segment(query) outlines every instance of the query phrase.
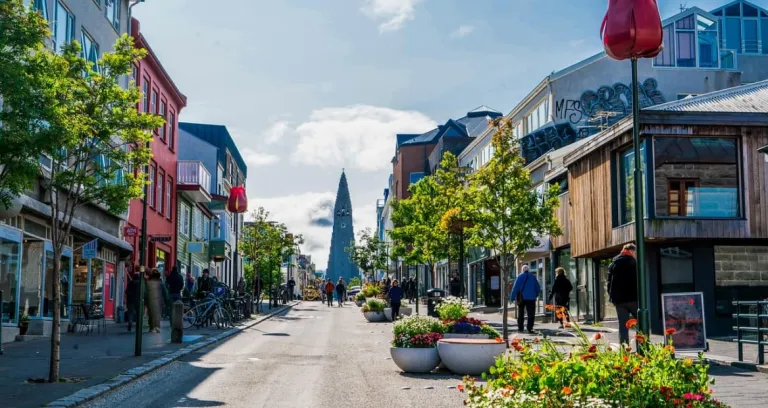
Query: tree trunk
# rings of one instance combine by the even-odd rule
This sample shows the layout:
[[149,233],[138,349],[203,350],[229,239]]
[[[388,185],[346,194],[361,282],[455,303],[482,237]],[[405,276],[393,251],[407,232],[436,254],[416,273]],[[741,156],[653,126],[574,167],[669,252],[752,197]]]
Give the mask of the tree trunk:
[[54,228],[53,236],[54,240],[53,245],[53,252],[54,262],[52,282],[53,284],[53,314],[51,338],[51,346],[49,372],[48,379],[50,383],[58,383],[59,379],[60,347],[60,331],[61,319],[60,306],[61,302],[60,295],[60,285],[61,247],[62,249],[61,237],[57,237],[60,233],[57,228],[59,224],[55,217],[53,222]]
[[507,298],[508,297],[507,290],[509,283],[509,277],[507,271],[507,264],[506,266],[507,254],[502,253],[501,257],[500,270],[501,275],[502,273],[501,286],[501,299],[503,306],[502,310],[503,312],[502,320],[503,338],[508,348],[509,342],[508,312],[509,309]]

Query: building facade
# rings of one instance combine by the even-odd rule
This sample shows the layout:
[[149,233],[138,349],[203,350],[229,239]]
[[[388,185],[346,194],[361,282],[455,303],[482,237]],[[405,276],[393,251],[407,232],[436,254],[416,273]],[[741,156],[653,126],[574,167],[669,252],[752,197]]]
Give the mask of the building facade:
[[[134,249],[122,239],[122,222],[127,218],[126,214],[113,214],[102,206],[85,204],[75,212],[72,224],[72,233],[61,257],[61,282],[52,282],[53,256],[51,237],[50,207],[44,185],[41,179],[26,193],[17,198],[12,206],[13,214],[6,213],[6,218],[0,220],[0,289],[4,294],[0,312],[0,325],[3,332],[3,341],[13,341],[18,331],[18,320],[25,315],[30,319],[28,335],[50,335],[53,312],[50,306],[53,285],[60,285],[62,305],[62,331],[67,329],[67,321],[82,304],[97,304],[102,306],[107,317],[113,318],[122,290],[118,275]],[[101,0],[28,0],[24,3],[38,10],[52,24],[51,48],[57,50],[70,41],[77,40],[81,43],[83,57],[94,62],[98,60],[103,52],[111,50],[118,37],[128,30],[128,0],[120,0],[106,4]],[[82,247],[98,238],[95,259],[84,260],[82,255]],[[51,167],[51,159],[41,155],[40,164],[43,175]]]
[[[210,169],[212,197],[208,207],[212,214],[211,221],[211,231],[209,251],[210,258],[215,262],[216,270],[211,272],[230,287],[235,287],[239,277],[243,275],[242,259],[239,255],[237,249],[240,233],[243,224],[244,214],[230,213],[225,206],[232,186],[245,186],[247,174],[247,167],[234,141],[225,126],[208,124],[184,123],[179,123],[180,133],[199,139],[216,148],[215,162],[207,155],[203,154],[198,156],[199,151],[190,151],[182,157],[191,160],[200,160],[205,167]],[[199,144],[194,144],[196,150]]]

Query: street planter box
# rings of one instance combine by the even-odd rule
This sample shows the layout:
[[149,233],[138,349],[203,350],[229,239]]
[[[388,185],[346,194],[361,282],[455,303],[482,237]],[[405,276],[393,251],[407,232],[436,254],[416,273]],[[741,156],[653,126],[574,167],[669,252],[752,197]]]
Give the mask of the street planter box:
[[455,374],[464,375],[480,375],[489,370],[489,368],[495,364],[495,360],[506,351],[506,343],[490,339],[476,339],[444,338],[438,342],[438,350],[440,358],[445,367]]
[[363,314],[365,318],[368,322],[382,322],[386,320],[386,318],[383,312],[364,312]]
[[410,373],[428,373],[435,369],[440,363],[440,358],[437,348],[401,348],[391,347],[390,351],[392,359],[395,363],[403,372]]

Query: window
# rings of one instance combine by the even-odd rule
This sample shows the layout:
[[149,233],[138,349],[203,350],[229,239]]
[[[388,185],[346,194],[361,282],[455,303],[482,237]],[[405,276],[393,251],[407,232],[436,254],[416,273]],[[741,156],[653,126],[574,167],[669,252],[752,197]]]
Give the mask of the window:
[[105,6],[104,8],[105,16],[110,22],[113,27],[119,32],[120,28],[120,5],[117,0],[105,0]]
[[654,142],[655,189],[656,193],[655,207],[657,216],[719,218],[734,218],[739,216],[739,178],[736,139],[716,138],[657,137]]
[[670,293],[689,292],[695,290],[694,283],[693,254],[690,252],[678,247],[669,247],[665,248],[660,248],[660,264],[661,286],[661,293]]
[[168,175],[166,185],[166,205],[165,214],[167,218],[172,219],[172,190],[173,182],[172,178]]
[[148,113],[150,112],[149,107],[149,78],[144,76],[142,90],[143,88],[142,97],[142,109],[144,113]]
[[654,65],[660,67],[671,67],[675,66],[675,46],[676,42],[673,33],[674,31],[672,23],[663,28],[663,46],[662,51],[658,54],[654,60]]
[[99,47],[97,43],[86,33],[85,29],[82,29],[81,38],[81,56],[87,61],[93,64],[93,70],[98,72],[99,68],[98,66],[99,54]]
[[540,128],[549,121],[549,103],[548,98],[539,104],[525,119],[526,123],[526,127],[525,132],[530,133]]
[[149,180],[150,182],[148,189],[149,189],[149,203],[148,203],[153,209],[155,206],[155,185],[156,169],[154,165],[151,165],[150,168]]
[[[164,119],[166,119],[166,101],[162,100],[160,104],[160,113],[159,111],[160,116]],[[164,123],[160,129],[160,136],[161,140],[165,142],[166,141],[166,137],[167,123]]]
[[202,236],[202,214],[198,208],[194,208],[193,211],[192,227],[193,229],[193,237],[196,239],[200,239]]
[[157,102],[157,90],[153,88],[151,95],[151,99],[150,112],[154,114],[158,114],[157,107],[158,109]]
[[203,227],[203,232],[202,236],[203,240],[208,240],[210,237],[210,219],[206,217],[202,217]]
[[696,33],[694,29],[694,16],[692,15],[680,20],[675,23],[676,33],[676,37],[678,45],[677,64],[678,67],[696,67]]
[[164,175],[158,172],[157,177],[156,190],[157,188],[157,210],[161,215],[165,207],[164,204],[164,196],[163,191],[165,184]]
[[[634,190],[635,186],[634,181],[634,167],[635,163],[634,154],[634,146],[629,148],[619,153],[619,203],[620,215],[619,224],[626,224],[634,221],[634,199],[635,195]],[[647,195],[646,178],[645,174],[647,168],[645,150],[646,144],[644,139],[641,143],[641,158],[642,182],[644,205],[644,214],[647,215]]]
[[61,52],[62,47],[73,40],[75,37],[75,20],[73,15],[64,7],[59,0],[56,4],[52,43],[54,51]]
[[185,237],[189,237],[190,212],[190,207],[183,203],[180,205],[179,226],[179,230],[181,235]]
[[176,121],[175,116],[175,112],[171,111],[170,112],[167,125],[168,125],[168,144],[170,149],[173,150],[175,142],[175,125]]
[[34,0],[34,8],[37,12],[38,10],[46,20],[50,20],[49,18],[49,14],[48,9],[47,0]]
[[523,131],[523,122],[521,121],[515,125],[514,132],[514,137],[518,139],[524,136]]
[[697,16],[698,52],[699,50],[699,67],[706,68],[715,68],[719,67],[718,36],[717,26],[716,22],[701,16]]
[[416,183],[424,177],[424,172],[411,172],[409,176],[409,180],[410,184],[414,184]]

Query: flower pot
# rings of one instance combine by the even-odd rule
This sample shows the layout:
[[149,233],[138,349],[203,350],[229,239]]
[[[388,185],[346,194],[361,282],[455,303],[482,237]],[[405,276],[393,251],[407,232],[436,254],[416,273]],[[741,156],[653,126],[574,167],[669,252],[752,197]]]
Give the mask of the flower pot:
[[488,335],[484,334],[474,334],[452,333],[444,333],[443,338],[448,339],[481,339],[485,340],[489,339]]
[[[403,316],[408,316],[412,315],[412,308],[408,307],[402,307],[401,305],[400,311],[400,315]],[[384,310],[384,314],[386,318],[387,321],[392,321],[392,309],[390,308],[385,308]]]
[[441,359],[446,368],[456,374],[463,375],[480,375],[494,365],[496,358],[503,354],[506,349],[505,343],[489,339],[466,339],[451,338],[438,341],[438,351]]
[[386,320],[385,316],[383,312],[364,312],[363,314],[367,321],[370,322],[382,322]]
[[365,301],[357,300],[355,300],[355,305],[358,307],[362,307],[365,303]]
[[427,373],[431,371],[440,364],[440,358],[437,348],[400,348],[392,347],[390,351],[392,359],[395,363],[403,372],[412,373]]

